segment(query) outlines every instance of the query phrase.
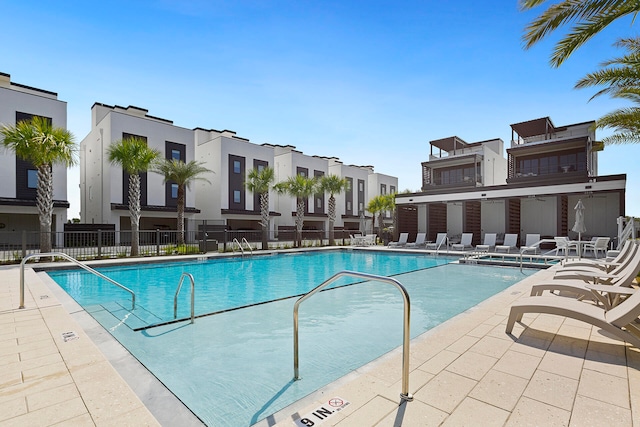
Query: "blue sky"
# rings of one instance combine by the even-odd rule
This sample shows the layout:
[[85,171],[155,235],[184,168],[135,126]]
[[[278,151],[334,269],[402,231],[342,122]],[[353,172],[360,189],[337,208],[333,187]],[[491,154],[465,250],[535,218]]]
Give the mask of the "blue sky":
[[[469,142],[501,137],[509,147],[512,123],[549,116],[556,126],[594,120],[625,103],[604,98],[588,101],[595,90],[573,90],[574,83],[586,73],[597,69],[601,61],[623,54],[611,45],[619,37],[636,35],[631,19],[618,21],[578,51],[560,69],[552,69],[547,62],[558,33],[526,52],[522,48],[523,27],[540,11],[519,12],[517,0],[470,1],[322,1],[122,1],[94,2],[0,1],[0,24],[4,37],[0,58],[0,71],[11,74],[12,81],[53,91],[68,104],[68,127],[80,142],[90,130],[90,107],[96,102],[146,108],[151,115],[172,120],[177,126],[229,129],[255,143],[291,144],[308,155],[338,156],[345,164],[372,164],[377,172],[399,177],[399,189],[420,190],[421,162],[428,159],[430,140],[456,135]],[[608,146],[599,156],[599,175],[627,173],[626,214],[640,216],[638,157],[640,145]],[[69,170],[69,218],[79,216],[79,168]],[[611,133],[599,130],[599,139]]]

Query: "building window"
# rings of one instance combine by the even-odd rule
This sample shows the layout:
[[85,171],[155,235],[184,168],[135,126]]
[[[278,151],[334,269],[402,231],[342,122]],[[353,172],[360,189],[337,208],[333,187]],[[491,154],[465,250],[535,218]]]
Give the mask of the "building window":
[[352,203],[351,201],[347,201],[346,206],[347,210],[350,211],[351,211],[352,207]]
[[265,165],[263,164],[259,164],[257,167],[258,172],[262,172],[265,168]]
[[305,177],[306,175],[306,171],[300,171],[299,174],[300,176]]
[[382,195],[386,195],[386,184],[381,184],[380,190]]
[[181,153],[179,150],[173,149],[171,151],[171,158],[175,160],[182,160],[181,157]]
[[234,160],[233,163],[233,172],[237,174],[240,174],[241,172],[241,162],[237,160]]
[[233,199],[234,203],[238,203],[237,204],[241,203],[241,192],[238,190],[234,190],[233,193]]
[[359,203],[359,212],[363,212],[364,210],[364,205],[363,203]]
[[359,191],[362,192],[364,191],[364,182],[360,180],[359,183]]
[[391,194],[395,194],[396,193],[396,189],[395,186],[390,186],[390,192]]
[[316,208],[321,209],[322,207],[322,199],[320,198],[316,198]]
[[28,169],[27,172],[27,188],[29,188],[33,189],[37,188],[37,180],[38,182],[37,174],[37,170],[32,169]]
[[171,196],[173,199],[177,199],[178,197],[178,184],[173,183],[172,185],[171,183]]

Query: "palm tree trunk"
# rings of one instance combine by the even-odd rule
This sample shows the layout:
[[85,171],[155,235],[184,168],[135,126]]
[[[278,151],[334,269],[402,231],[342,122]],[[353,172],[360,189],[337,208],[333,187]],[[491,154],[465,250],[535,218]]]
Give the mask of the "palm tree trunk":
[[184,215],[185,205],[185,185],[178,185],[177,212],[177,224],[178,236],[177,243],[179,246],[185,244]]
[[53,209],[53,181],[51,165],[48,164],[38,167],[38,173],[37,194],[36,201],[39,214],[40,230],[40,253],[51,252],[52,248],[51,229]]
[[297,247],[301,247],[302,232],[304,221],[305,201],[301,198],[297,205],[296,220],[296,235]]
[[336,214],[336,203],[335,198],[332,193],[329,198],[328,208],[329,230],[329,245],[331,246],[335,245],[334,226]]
[[137,174],[131,174],[129,177],[129,207],[131,222],[131,256],[139,256],[139,223],[141,214],[140,199],[140,176]]
[[269,222],[269,193],[265,192],[260,194],[261,219],[262,233],[262,249],[264,250],[268,249],[268,244]]

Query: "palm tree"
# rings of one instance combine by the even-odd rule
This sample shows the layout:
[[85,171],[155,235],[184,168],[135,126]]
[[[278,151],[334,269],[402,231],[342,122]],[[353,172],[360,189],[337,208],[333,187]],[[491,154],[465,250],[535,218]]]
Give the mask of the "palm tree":
[[[640,12],[640,2],[636,0],[585,0],[581,1],[571,0],[564,0],[552,5],[526,27],[524,37],[525,49],[528,49],[562,26],[573,23],[571,30],[556,43],[550,62],[553,67],[558,67],[577,49],[591,38],[617,19],[629,15],[634,15]],[[546,2],[548,0],[520,0],[520,6],[522,10],[529,10]]]
[[262,233],[262,249],[268,249],[269,218],[269,192],[275,177],[273,168],[266,167],[262,169],[255,168],[250,171],[248,175],[248,179],[245,183],[245,187],[254,194],[260,194],[260,205]]
[[140,199],[140,178],[139,173],[147,171],[160,154],[159,152],[148,147],[144,139],[136,137],[130,137],[115,142],[110,145],[107,150],[109,161],[113,164],[120,165],[129,175],[129,209],[131,221],[132,238],[131,239],[131,256],[137,256],[139,253],[139,223],[141,214]]
[[51,228],[53,209],[53,172],[52,168],[54,163],[62,163],[68,167],[76,163],[76,149],[74,137],[69,131],[59,127],[54,127],[49,119],[37,116],[33,116],[31,120],[24,120],[19,122],[14,126],[3,126],[0,130],[3,140],[4,147],[14,152],[17,157],[32,163],[37,170],[36,204],[38,209],[40,226],[40,252],[50,252],[52,248],[51,235]]
[[329,193],[330,195],[328,203],[329,234],[329,245],[335,245],[334,232],[334,224],[336,216],[336,201],[334,195],[339,194],[348,189],[349,183],[346,178],[342,178],[336,175],[329,175],[327,176],[322,176],[320,183],[320,190],[325,193]]
[[397,214],[395,198],[396,196],[396,192],[384,195],[385,203],[385,211],[389,211],[392,217],[393,231],[393,238],[396,239],[397,237]]
[[[640,61],[640,37],[631,39],[621,39],[615,44],[619,47],[625,47],[629,52],[622,57],[607,61],[601,64],[602,69],[593,73],[588,74],[577,82],[575,88],[584,88],[598,86],[607,86],[595,94],[591,99],[606,93],[613,98],[628,99],[640,105],[640,69],[637,65]],[[615,133],[608,137],[603,138],[602,142],[606,144],[631,143],[640,143],[640,107],[627,107],[610,112],[599,119],[596,123],[597,128],[611,127],[615,129]]]
[[184,236],[185,191],[193,181],[200,180],[211,183],[201,175],[212,171],[204,167],[202,163],[193,160],[187,163],[181,160],[175,159],[162,159],[152,166],[152,170],[165,176],[163,183],[171,182],[177,184],[177,224],[178,236],[177,245],[184,245],[185,241]]
[[287,194],[297,199],[296,222],[296,246],[301,247],[302,232],[304,221],[304,214],[307,201],[310,196],[317,192],[317,179],[300,175],[296,175],[288,178],[287,180],[277,183],[273,188],[280,194]]
[[387,202],[384,195],[378,195],[369,200],[366,210],[372,213],[372,228],[375,232],[375,218],[378,213],[379,217],[378,237],[382,237],[383,221],[383,217],[385,209],[386,211]]

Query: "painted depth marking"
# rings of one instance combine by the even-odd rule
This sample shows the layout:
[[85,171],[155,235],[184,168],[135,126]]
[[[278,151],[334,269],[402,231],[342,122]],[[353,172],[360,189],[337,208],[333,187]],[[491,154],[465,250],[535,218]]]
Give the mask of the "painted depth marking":
[[332,415],[339,412],[351,403],[339,397],[333,397],[327,401],[327,403],[317,408],[310,413],[305,415],[300,418],[295,420],[295,425],[299,427],[310,427],[319,425]]

